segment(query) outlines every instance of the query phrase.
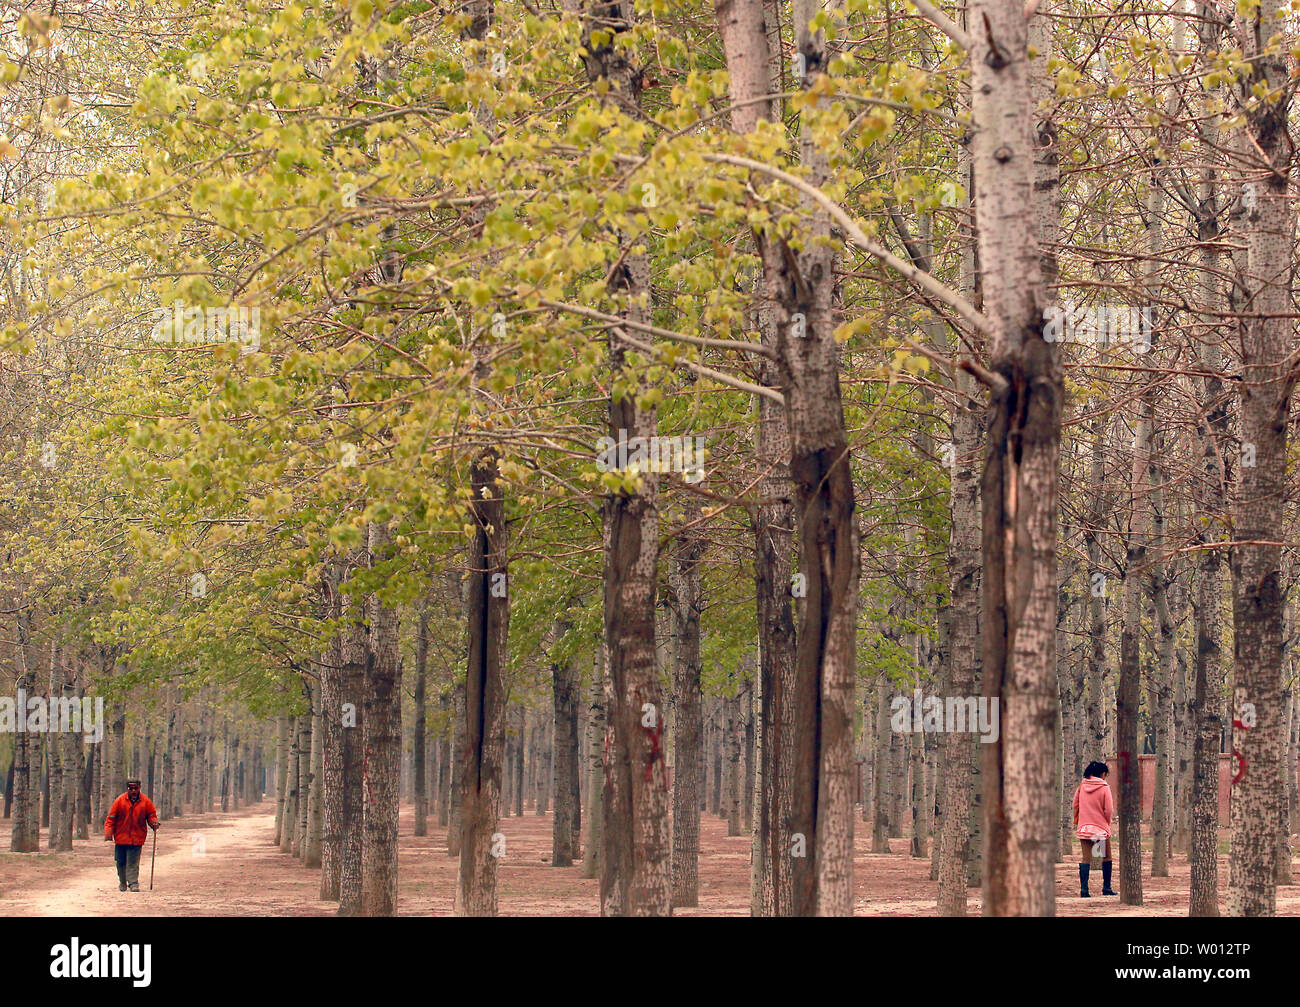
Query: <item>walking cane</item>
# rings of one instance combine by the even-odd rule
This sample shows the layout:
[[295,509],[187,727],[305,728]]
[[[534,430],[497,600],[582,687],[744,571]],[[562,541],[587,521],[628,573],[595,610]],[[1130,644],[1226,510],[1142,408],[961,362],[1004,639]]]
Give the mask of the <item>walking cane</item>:
[[153,831],[153,841],[151,857],[150,888],[151,892],[153,889],[154,867],[156,859],[156,850],[157,830],[156,827]]

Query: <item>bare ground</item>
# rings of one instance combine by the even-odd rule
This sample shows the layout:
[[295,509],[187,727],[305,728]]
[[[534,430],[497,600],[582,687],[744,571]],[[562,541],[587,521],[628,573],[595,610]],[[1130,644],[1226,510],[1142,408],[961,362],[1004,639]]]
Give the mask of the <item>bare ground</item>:
[[[163,823],[159,836],[154,891],[148,891],[150,847],[142,854],[140,894],[119,893],[110,845],[97,838],[74,842],[73,853],[26,855],[0,853],[0,916],[313,916],[334,914],[334,904],[318,900],[319,874],[273,847],[273,805],[261,804],[225,814],[196,815]],[[551,868],[551,815],[526,814],[501,820],[507,848],[499,873],[499,905],[501,915],[595,916],[599,913],[598,882],[581,877],[581,867]],[[892,854],[870,854],[870,832],[859,823],[856,870],[858,916],[934,916],[936,884],[929,880],[929,861],[907,856],[908,840],[892,840]],[[413,837],[412,808],[404,806],[401,815],[399,914],[404,915],[452,915],[456,861],[446,855],[445,831],[430,820],[429,837]],[[725,822],[706,813],[701,820],[700,907],[674,911],[680,916],[744,916],[749,914],[749,836],[727,837]],[[1116,898],[1100,898],[1100,877],[1096,878],[1091,900],[1077,898],[1077,867],[1073,862],[1056,865],[1058,916],[1186,916],[1189,867],[1186,857],[1176,856],[1168,878],[1144,877],[1144,906],[1120,906]],[[1300,886],[1278,889],[1278,915],[1300,916]],[[1228,857],[1220,853],[1220,891],[1227,892]],[[971,890],[970,913],[979,914],[979,893]]]

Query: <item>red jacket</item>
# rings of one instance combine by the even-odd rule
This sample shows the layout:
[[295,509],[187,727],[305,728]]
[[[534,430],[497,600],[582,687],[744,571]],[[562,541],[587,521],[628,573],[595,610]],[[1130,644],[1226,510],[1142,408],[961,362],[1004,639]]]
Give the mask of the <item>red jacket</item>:
[[1089,777],[1084,779],[1076,790],[1073,800],[1073,806],[1075,821],[1079,829],[1091,825],[1099,829],[1107,836],[1111,836],[1111,823],[1114,813],[1113,800],[1108,783],[1099,778]]
[[116,845],[143,846],[147,837],[147,825],[158,826],[157,810],[148,797],[142,795],[136,803],[132,804],[124,792],[113,802],[105,822],[105,837],[114,839]]

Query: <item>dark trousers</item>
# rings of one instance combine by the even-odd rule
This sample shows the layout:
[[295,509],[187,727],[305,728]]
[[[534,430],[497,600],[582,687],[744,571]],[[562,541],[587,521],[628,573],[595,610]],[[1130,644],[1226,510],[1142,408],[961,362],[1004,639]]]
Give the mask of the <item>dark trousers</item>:
[[115,847],[115,859],[119,881],[128,885],[139,883],[139,868],[142,846],[118,844]]

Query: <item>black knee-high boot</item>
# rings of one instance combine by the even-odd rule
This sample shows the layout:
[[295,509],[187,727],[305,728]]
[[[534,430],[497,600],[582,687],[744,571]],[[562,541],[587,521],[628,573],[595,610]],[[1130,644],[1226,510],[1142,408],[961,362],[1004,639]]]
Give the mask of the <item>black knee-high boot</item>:
[[1080,897],[1091,897],[1088,888],[1088,884],[1090,869],[1090,865],[1086,863],[1080,863],[1079,868],[1080,884],[1081,890]]
[[1102,862],[1103,880],[1103,896],[1116,896],[1118,893],[1112,890],[1111,885],[1112,870],[1113,864],[1111,861],[1107,860]]

